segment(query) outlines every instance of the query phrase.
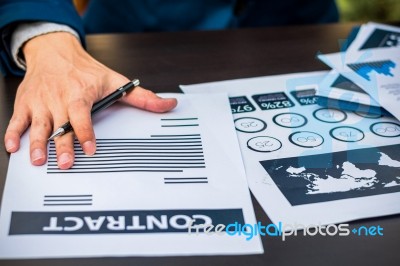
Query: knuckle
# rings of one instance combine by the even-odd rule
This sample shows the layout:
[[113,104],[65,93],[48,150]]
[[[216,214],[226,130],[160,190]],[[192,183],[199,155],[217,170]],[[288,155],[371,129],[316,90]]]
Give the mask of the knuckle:
[[83,125],[83,126],[75,130],[75,133],[80,142],[84,142],[87,140],[92,140],[94,137],[94,133],[92,127],[87,125]]
[[68,152],[72,153],[73,151],[73,146],[72,142],[64,140],[61,138],[55,140],[56,149],[58,153]]
[[82,109],[90,107],[88,106],[90,105],[88,100],[84,98],[73,98],[68,104],[68,111],[71,112],[77,112],[82,111]]
[[78,131],[82,134],[82,133],[85,134],[90,134],[94,131],[93,130],[92,126],[93,125],[84,123],[82,124],[78,127]]
[[48,142],[44,139],[36,138],[32,138],[31,136],[30,142],[30,146],[34,148],[35,147],[41,147],[46,146],[44,145]]
[[30,120],[26,118],[19,115],[15,115],[15,113],[11,118],[9,122],[9,128],[21,128],[19,127],[26,128],[29,124]]
[[139,89],[141,90],[137,90],[141,95],[139,96],[146,97],[150,97],[154,95],[154,94],[151,90],[143,88]]
[[51,130],[52,126],[52,124],[46,119],[33,119],[32,124],[31,123],[32,128],[34,128],[38,129],[38,128],[46,130]]

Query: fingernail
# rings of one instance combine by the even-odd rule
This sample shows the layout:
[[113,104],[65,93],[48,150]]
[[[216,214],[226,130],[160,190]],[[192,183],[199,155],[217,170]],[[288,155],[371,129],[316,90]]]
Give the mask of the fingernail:
[[58,164],[61,170],[62,169],[67,169],[71,167],[72,165],[73,158],[72,157],[69,153],[63,153],[59,156],[58,160]]
[[85,154],[90,156],[94,155],[96,150],[96,146],[94,142],[90,141],[87,141],[83,143],[82,148],[84,150]]
[[34,149],[31,154],[31,159],[33,164],[37,163],[43,160],[44,160],[45,156],[44,152],[40,149]]
[[17,145],[16,144],[13,140],[9,139],[8,139],[5,144],[6,150],[9,152],[14,152]]

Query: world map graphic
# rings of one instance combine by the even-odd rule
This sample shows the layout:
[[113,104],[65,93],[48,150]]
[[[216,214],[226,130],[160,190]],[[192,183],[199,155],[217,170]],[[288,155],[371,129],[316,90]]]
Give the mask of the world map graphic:
[[265,161],[260,162],[264,168],[272,178],[278,187],[292,205],[297,205],[373,195],[397,192],[400,192],[400,145],[393,145],[373,148],[369,148],[325,154]]

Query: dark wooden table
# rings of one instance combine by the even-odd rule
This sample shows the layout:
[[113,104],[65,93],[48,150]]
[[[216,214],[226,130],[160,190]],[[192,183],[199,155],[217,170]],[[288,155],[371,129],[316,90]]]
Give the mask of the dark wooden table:
[[[104,35],[87,36],[88,51],[96,58],[105,64],[130,78],[139,77],[143,86],[158,92],[179,92],[178,85],[212,81],[328,69],[314,57],[319,52],[325,53],[338,51],[341,44],[354,25],[337,25],[306,26],[202,32],[161,33]],[[305,237],[301,236],[291,237],[284,242],[280,238],[268,237],[262,238],[265,251],[264,255],[242,256],[180,257],[144,258],[139,257],[125,258],[102,258],[0,261],[0,265],[139,265],[314,265],[400,265],[400,215],[362,220],[350,223],[355,226],[365,226],[379,225],[384,228],[384,237],[361,237],[352,235],[345,237]],[[14,77],[0,78],[0,131],[2,138],[12,112],[12,108],[16,89],[21,79]],[[3,147],[0,152],[0,194],[3,192],[9,157]],[[253,199],[257,220],[265,224],[271,222],[257,202]]]

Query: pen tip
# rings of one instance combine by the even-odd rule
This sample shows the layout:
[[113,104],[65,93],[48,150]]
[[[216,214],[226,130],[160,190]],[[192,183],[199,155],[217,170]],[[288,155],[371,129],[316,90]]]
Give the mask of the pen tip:
[[57,135],[53,133],[48,139],[47,141],[49,141],[53,139],[55,139],[53,138],[57,136]]
[[48,139],[49,142],[51,140],[58,136],[62,135],[65,131],[63,128],[60,128],[56,130]]

